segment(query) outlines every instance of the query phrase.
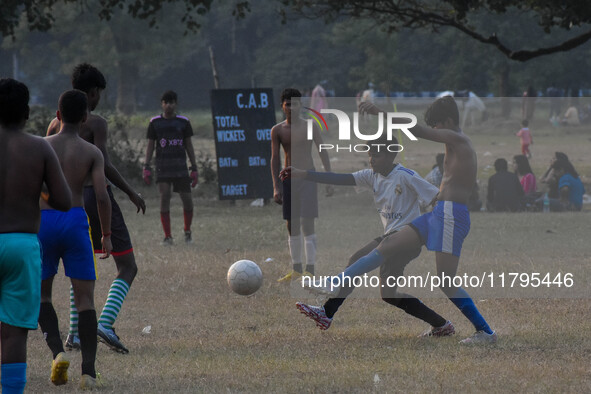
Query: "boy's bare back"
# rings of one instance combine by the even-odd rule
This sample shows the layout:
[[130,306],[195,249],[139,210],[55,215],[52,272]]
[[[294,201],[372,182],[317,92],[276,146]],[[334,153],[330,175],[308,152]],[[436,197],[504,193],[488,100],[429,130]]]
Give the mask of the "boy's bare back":
[[50,197],[49,202],[53,208],[61,210],[69,210],[71,201],[70,192],[56,156],[49,144],[41,138],[27,134],[22,131],[0,129],[0,233],[18,232],[31,233],[38,233],[40,221],[39,199],[43,183],[47,185]]
[[[101,179],[104,185],[104,164],[102,154],[98,148],[82,139],[81,137],[74,133],[68,132],[69,133],[62,132],[46,138],[49,143],[56,153],[65,176],[72,192],[72,207],[83,207],[84,203],[84,185],[90,182],[94,179]],[[43,204],[41,208],[46,208]]]
[[[107,121],[103,117],[89,113],[86,121],[81,126],[79,135],[84,140],[91,144],[96,145],[95,138],[107,140]],[[58,134],[60,129],[60,121],[56,118],[54,118],[48,127],[46,135],[50,136]]]

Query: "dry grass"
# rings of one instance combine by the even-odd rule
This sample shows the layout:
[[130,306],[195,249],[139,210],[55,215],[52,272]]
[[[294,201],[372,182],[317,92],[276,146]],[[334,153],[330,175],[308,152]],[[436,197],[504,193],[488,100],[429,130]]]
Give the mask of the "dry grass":
[[[131,353],[126,355],[115,354],[99,343],[97,366],[107,384],[104,392],[129,393],[200,392],[474,392],[591,392],[591,330],[589,214],[473,214],[472,230],[465,244],[460,272],[506,271],[529,272],[576,272],[575,282],[582,298],[555,298],[565,294],[555,291],[539,299],[526,291],[517,298],[510,293],[484,293],[474,296],[480,309],[500,335],[498,345],[465,349],[456,342],[473,331],[471,325],[447,299],[438,298],[425,299],[428,304],[455,323],[459,336],[437,340],[420,340],[415,337],[427,326],[373,297],[348,299],[328,332],[321,332],[294,308],[295,299],[288,286],[275,282],[288,268],[286,232],[278,205],[252,208],[242,201],[233,206],[223,202],[198,200],[194,224],[195,244],[162,247],[156,188],[143,188],[149,208],[145,216],[135,215],[130,203],[118,195],[133,238],[139,271],[115,327]],[[321,197],[322,218],[316,222],[319,241],[319,271],[327,273],[344,265],[349,254],[381,231],[369,195],[359,195],[342,187],[332,199]],[[73,353],[70,384],[56,389],[49,381],[50,353],[38,331],[32,331],[29,342],[28,392],[46,393],[78,391],[80,353]],[[583,174],[589,174],[588,135],[582,132],[568,136],[563,130],[553,133],[542,131],[534,147],[533,167],[539,175],[554,150],[567,151]],[[225,282],[226,268],[242,257],[258,262],[266,278],[262,288],[252,297],[242,297],[231,293]],[[481,165],[491,164],[497,156],[518,154],[519,140],[507,132],[497,135],[487,133],[473,136]],[[426,172],[440,146],[420,142],[421,150],[409,145],[407,155],[408,166]],[[101,308],[115,271],[113,260],[101,261],[96,289],[96,305]],[[67,282],[60,275],[53,294],[63,333],[67,331]],[[182,241],[182,214],[179,200],[174,200],[172,212],[173,237]],[[419,274],[433,267],[433,255],[425,251],[408,270]],[[363,157],[349,161],[335,161],[336,171],[362,167]],[[143,327],[151,325],[151,334],[142,334]],[[272,256],[274,263],[263,262]],[[481,167],[481,180],[486,178]]]

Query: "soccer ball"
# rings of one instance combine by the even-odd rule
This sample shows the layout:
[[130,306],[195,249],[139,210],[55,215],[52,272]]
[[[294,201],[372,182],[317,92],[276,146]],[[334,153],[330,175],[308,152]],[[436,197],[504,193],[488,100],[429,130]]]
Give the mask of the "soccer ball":
[[239,260],[230,267],[227,274],[227,282],[232,291],[240,295],[249,295],[253,294],[261,287],[263,280],[262,272],[255,262],[248,260]]

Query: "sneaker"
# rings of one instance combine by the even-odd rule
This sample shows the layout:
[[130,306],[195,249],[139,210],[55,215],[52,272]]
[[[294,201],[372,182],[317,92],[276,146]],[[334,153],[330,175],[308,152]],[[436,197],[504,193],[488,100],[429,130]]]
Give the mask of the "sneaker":
[[452,323],[448,320],[443,326],[439,327],[433,327],[429,330],[420,335],[419,337],[436,337],[451,336],[455,334],[455,329]]
[[317,327],[321,330],[327,330],[330,326],[333,319],[326,316],[325,310],[323,306],[313,306],[298,302],[296,304],[296,308],[303,314],[315,321]]
[[116,334],[114,328],[105,328],[100,322],[97,327],[97,333],[99,341],[104,343],[110,347],[113,350],[120,353],[125,354],[129,353],[129,350],[121,343],[119,338]]
[[83,390],[91,390],[101,388],[104,386],[101,375],[97,373],[95,378],[93,378],[89,375],[85,374],[81,376],[80,384],[80,388]]
[[68,376],[67,372],[70,362],[65,352],[60,352],[52,362],[51,372],[51,376],[50,378],[52,383],[57,386],[66,384],[68,380]]
[[186,244],[190,244],[193,243],[192,236],[192,235],[191,231],[185,231],[184,236],[185,234],[185,242]]
[[302,273],[294,270],[292,269],[289,273],[277,280],[277,282],[284,282],[294,280],[302,276]]
[[470,345],[475,344],[493,344],[497,342],[497,335],[495,331],[491,334],[489,334],[481,330],[482,331],[478,331],[471,336],[467,338],[460,341],[460,344]]
[[162,246],[170,246],[174,244],[173,239],[172,237],[165,237],[161,243]]
[[66,350],[70,351],[75,350],[79,350],[81,349],[80,340],[78,335],[70,334],[68,334],[67,338],[64,344]]
[[329,280],[317,279],[319,280],[313,280],[313,276],[311,280],[302,280],[301,284],[303,288],[307,289],[312,293],[319,295],[323,295],[331,297],[337,296],[340,290],[340,287],[333,286]]

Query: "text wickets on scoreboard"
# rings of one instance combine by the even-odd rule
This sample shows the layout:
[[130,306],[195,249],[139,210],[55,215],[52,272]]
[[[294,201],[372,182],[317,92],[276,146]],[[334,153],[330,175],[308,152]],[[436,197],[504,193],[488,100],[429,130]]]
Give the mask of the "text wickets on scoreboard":
[[211,103],[218,175],[219,195],[219,200],[236,199],[273,198],[273,188],[270,168],[271,148],[271,129],[276,123],[272,89],[262,88],[260,89],[220,89],[211,91]]

